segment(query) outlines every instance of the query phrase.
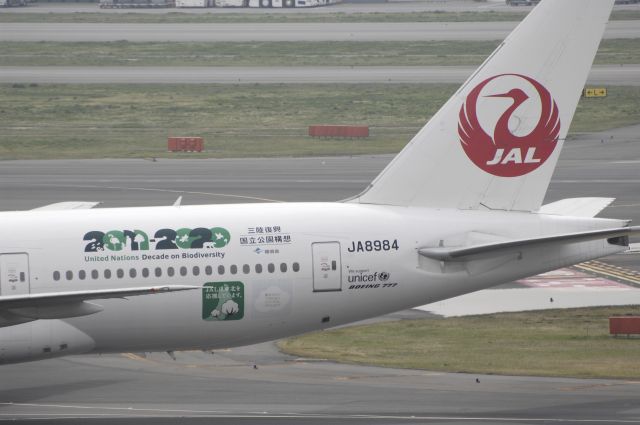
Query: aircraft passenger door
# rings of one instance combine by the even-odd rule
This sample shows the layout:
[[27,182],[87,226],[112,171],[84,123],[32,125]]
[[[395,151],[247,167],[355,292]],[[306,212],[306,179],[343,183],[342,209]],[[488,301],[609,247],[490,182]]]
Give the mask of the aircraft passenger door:
[[312,244],[313,278],[313,292],[336,291],[341,291],[342,281],[341,256],[339,242],[318,242]]
[[24,253],[17,253],[15,254],[0,254],[0,296],[22,295],[30,293],[30,282],[29,271],[28,254]]

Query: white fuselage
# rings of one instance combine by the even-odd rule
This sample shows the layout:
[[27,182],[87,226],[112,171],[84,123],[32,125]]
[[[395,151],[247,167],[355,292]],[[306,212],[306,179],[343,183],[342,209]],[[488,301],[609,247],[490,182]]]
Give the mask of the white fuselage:
[[88,210],[69,210],[93,205],[85,202],[49,205],[46,210],[0,214],[0,363],[26,361],[74,353],[218,348],[248,344],[333,326],[436,301],[627,249],[628,237],[640,231],[619,220],[568,217],[594,217],[593,200],[572,199],[540,209],[614,0],[547,0],[534,9],[359,196],[345,203],[303,203]]
[[616,220],[570,218],[527,213],[465,211],[366,205],[351,203],[285,203],[241,205],[163,207],[2,213],[0,255],[12,254],[28,260],[26,286],[7,285],[3,273],[2,295],[12,295],[6,291],[28,291],[33,294],[83,290],[177,284],[199,286],[203,289],[156,295],[91,301],[104,309],[96,314],[61,320],[39,320],[0,329],[0,363],[26,357],[33,360],[72,353],[221,348],[249,344],[342,324],[448,298],[624,249],[603,241],[584,242],[553,249],[527,248],[497,258],[446,264],[420,256],[417,250],[424,247],[465,245],[471,237],[504,239],[598,229],[621,224]]

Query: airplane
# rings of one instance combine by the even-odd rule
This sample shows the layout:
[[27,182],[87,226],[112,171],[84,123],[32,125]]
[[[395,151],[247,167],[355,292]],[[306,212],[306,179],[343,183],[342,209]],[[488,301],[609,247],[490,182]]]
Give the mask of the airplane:
[[442,300],[629,249],[629,237],[640,232],[627,221],[594,217],[613,200],[606,198],[577,198],[541,205],[613,4],[613,0],[542,0],[360,195],[335,203],[287,203],[126,208],[94,208],[94,202],[63,202],[34,210],[0,213],[0,363],[6,364],[46,359],[74,354],[217,349],[252,344],[331,327]]

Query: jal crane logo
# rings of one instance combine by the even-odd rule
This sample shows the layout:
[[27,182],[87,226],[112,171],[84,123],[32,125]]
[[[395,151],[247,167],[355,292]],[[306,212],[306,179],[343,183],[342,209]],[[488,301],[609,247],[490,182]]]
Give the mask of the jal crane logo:
[[[493,175],[503,177],[515,177],[527,174],[538,168],[549,158],[556,148],[560,130],[559,108],[546,88],[532,78],[518,74],[500,74],[484,80],[470,92],[460,110],[459,114],[458,133],[462,147],[473,163],[483,170]],[[493,128],[493,134],[488,134],[481,125],[478,115],[478,101],[485,98],[504,98],[511,99],[512,103],[497,119]],[[536,126],[526,135],[517,135],[511,130],[515,123],[517,129],[522,123],[522,116],[528,117],[539,108],[539,116]],[[539,104],[525,92],[537,93]],[[492,83],[483,95],[481,93],[489,83]],[[505,91],[498,88],[505,86],[511,87]]]

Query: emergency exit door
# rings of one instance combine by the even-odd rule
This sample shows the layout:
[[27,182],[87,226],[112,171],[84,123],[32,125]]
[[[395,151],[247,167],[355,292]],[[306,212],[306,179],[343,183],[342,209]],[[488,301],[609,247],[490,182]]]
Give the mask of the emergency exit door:
[[340,246],[339,242],[320,242],[312,244],[313,276],[313,292],[334,291],[341,291],[342,278],[341,263]]
[[16,254],[0,254],[0,296],[21,295],[30,293],[29,269],[28,256],[26,253],[18,253]]

